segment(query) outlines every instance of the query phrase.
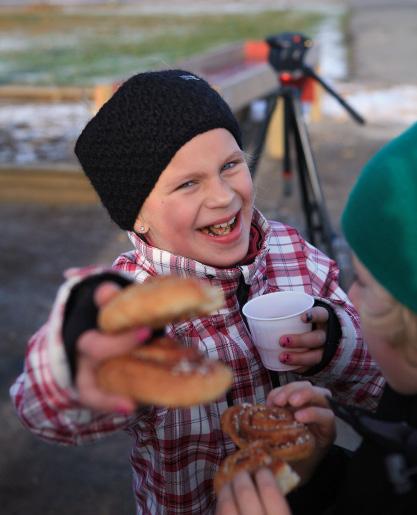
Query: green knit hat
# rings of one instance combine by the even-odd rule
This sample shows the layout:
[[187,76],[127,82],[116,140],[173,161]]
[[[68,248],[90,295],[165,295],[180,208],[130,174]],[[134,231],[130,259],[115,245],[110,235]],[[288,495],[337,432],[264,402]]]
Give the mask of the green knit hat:
[[364,167],[350,195],[341,220],[343,231],[349,244],[359,259],[383,287],[387,290],[402,304],[417,312],[417,124],[414,125],[380,150]]

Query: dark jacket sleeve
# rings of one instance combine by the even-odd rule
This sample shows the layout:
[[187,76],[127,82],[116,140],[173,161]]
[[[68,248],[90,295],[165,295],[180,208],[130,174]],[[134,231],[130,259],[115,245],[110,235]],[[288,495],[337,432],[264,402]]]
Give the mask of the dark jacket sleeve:
[[88,330],[97,328],[97,316],[98,310],[94,300],[94,293],[98,286],[105,282],[113,282],[123,287],[132,284],[130,280],[116,273],[108,272],[89,277],[75,286],[71,293],[65,308],[63,328],[63,340],[69,363],[72,376],[75,377],[76,367],[76,343],[80,335]]

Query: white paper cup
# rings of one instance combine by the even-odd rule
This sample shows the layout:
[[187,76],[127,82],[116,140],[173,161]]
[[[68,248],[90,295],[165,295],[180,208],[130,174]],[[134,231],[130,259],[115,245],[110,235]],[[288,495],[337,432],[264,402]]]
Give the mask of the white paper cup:
[[243,306],[242,311],[247,320],[253,340],[265,367],[270,370],[281,371],[291,370],[299,367],[284,364],[279,361],[280,352],[287,350],[279,345],[279,340],[282,335],[298,334],[311,331],[312,324],[301,321],[301,315],[312,307],[314,303],[314,298],[304,292],[290,291],[281,291],[263,295],[250,300]]

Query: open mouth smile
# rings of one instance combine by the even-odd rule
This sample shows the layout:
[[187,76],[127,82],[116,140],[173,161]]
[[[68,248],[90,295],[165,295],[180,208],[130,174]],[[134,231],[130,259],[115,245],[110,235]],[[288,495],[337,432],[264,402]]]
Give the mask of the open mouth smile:
[[221,224],[211,225],[201,228],[200,231],[204,233],[213,237],[218,237],[227,235],[231,233],[236,226],[238,221],[238,215],[235,215],[229,220]]

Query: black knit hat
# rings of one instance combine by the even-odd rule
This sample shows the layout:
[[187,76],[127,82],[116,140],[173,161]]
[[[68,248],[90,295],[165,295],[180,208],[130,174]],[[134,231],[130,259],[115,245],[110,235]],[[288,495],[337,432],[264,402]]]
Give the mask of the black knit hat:
[[138,74],[128,79],[102,107],[83,130],[76,143],[75,152],[85,172],[111,217],[123,229],[131,231],[142,205],[161,174],[178,150],[194,136],[216,128],[226,128],[234,136],[238,144],[242,148],[240,128],[229,107],[217,92],[202,78],[183,70],[166,70]]

